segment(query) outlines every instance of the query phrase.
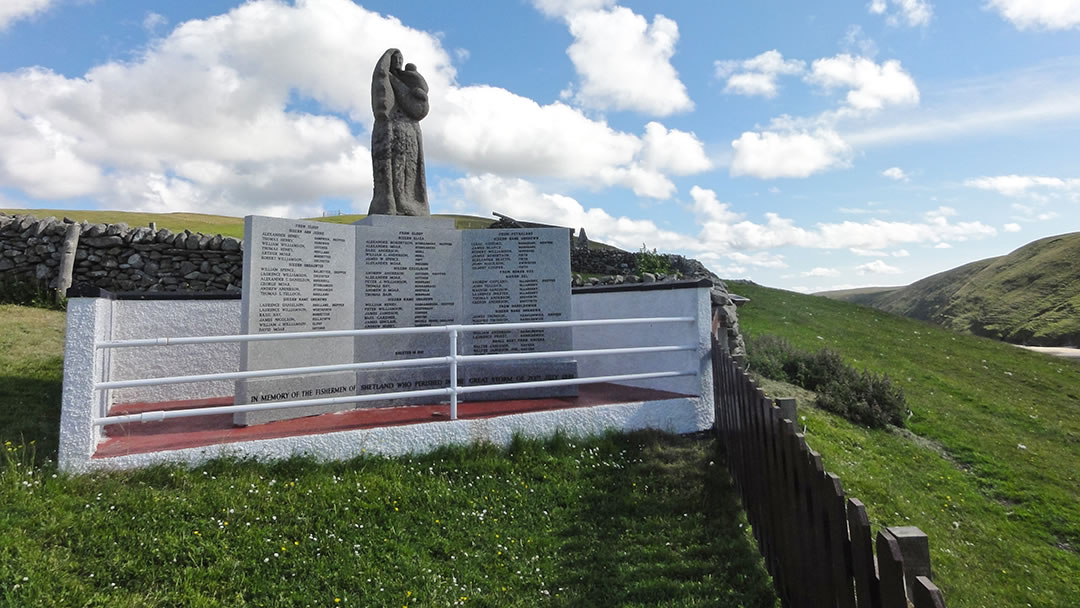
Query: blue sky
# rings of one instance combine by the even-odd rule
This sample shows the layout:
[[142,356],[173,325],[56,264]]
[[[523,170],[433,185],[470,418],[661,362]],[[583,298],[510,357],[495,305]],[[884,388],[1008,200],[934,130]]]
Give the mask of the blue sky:
[[423,122],[432,211],[486,215],[496,211],[522,218],[586,228],[590,236],[628,249],[655,248],[697,257],[722,276],[804,291],[906,283],[969,261],[1007,252],[1037,238],[1079,230],[1080,216],[1080,0],[872,0],[723,2],[534,0],[411,2],[271,1],[3,0],[0,20],[0,208],[76,208],[311,216],[327,212],[365,212],[370,198],[370,73],[384,49],[397,46],[429,81],[432,112]]

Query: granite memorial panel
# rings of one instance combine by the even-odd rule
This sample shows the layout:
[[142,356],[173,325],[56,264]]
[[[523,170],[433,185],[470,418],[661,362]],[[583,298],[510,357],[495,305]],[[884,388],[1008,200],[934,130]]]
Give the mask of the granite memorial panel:
[[[241,318],[241,328],[248,333],[275,333],[351,329],[355,315],[354,228],[347,226],[255,216],[245,218],[245,246]],[[241,348],[240,370],[254,370],[349,363],[354,359],[353,339],[346,337],[244,342]],[[355,394],[356,375],[348,371],[241,380],[236,383],[236,403],[242,404],[340,396]],[[340,410],[340,405],[319,408],[285,409],[234,414],[234,423],[244,425]]]

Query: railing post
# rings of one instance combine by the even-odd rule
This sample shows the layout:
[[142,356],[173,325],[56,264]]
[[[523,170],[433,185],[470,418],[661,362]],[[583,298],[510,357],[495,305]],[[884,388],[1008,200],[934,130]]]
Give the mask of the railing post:
[[449,330],[450,344],[450,387],[451,391],[450,398],[450,420],[457,420],[458,400],[458,369],[457,365],[458,347],[458,332],[457,328],[452,326]]

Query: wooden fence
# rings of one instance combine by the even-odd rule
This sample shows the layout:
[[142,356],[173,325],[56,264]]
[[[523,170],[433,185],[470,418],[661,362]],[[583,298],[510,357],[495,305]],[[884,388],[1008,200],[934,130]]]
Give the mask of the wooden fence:
[[944,597],[932,581],[927,536],[915,527],[896,527],[879,530],[874,543],[865,506],[855,498],[846,497],[838,476],[824,471],[820,455],[808,447],[804,435],[797,431],[794,400],[782,400],[776,403],[766,397],[748,376],[714,340],[713,349],[714,389],[717,431],[726,452],[728,466],[739,490],[757,542],[784,606],[822,608],[945,608]]

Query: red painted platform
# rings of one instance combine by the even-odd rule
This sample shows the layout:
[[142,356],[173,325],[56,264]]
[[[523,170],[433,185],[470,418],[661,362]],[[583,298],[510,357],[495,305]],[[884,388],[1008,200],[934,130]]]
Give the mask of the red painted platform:
[[[449,421],[449,404],[359,409],[242,427],[233,425],[231,414],[179,418],[155,422],[118,424],[104,427],[105,440],[99,446],[93,458],[106,458],[124,455],[284,437],[444,421]],[[688,397],[684,394],[604,383],[579,386],[579,396],[566,397],[458,403],[458,419],[478,419],[514,414]],[[116,404],[110,410],[110,415],[117,415],[166,410],[232,405],[233,397],[212,399],[147,403]]]

